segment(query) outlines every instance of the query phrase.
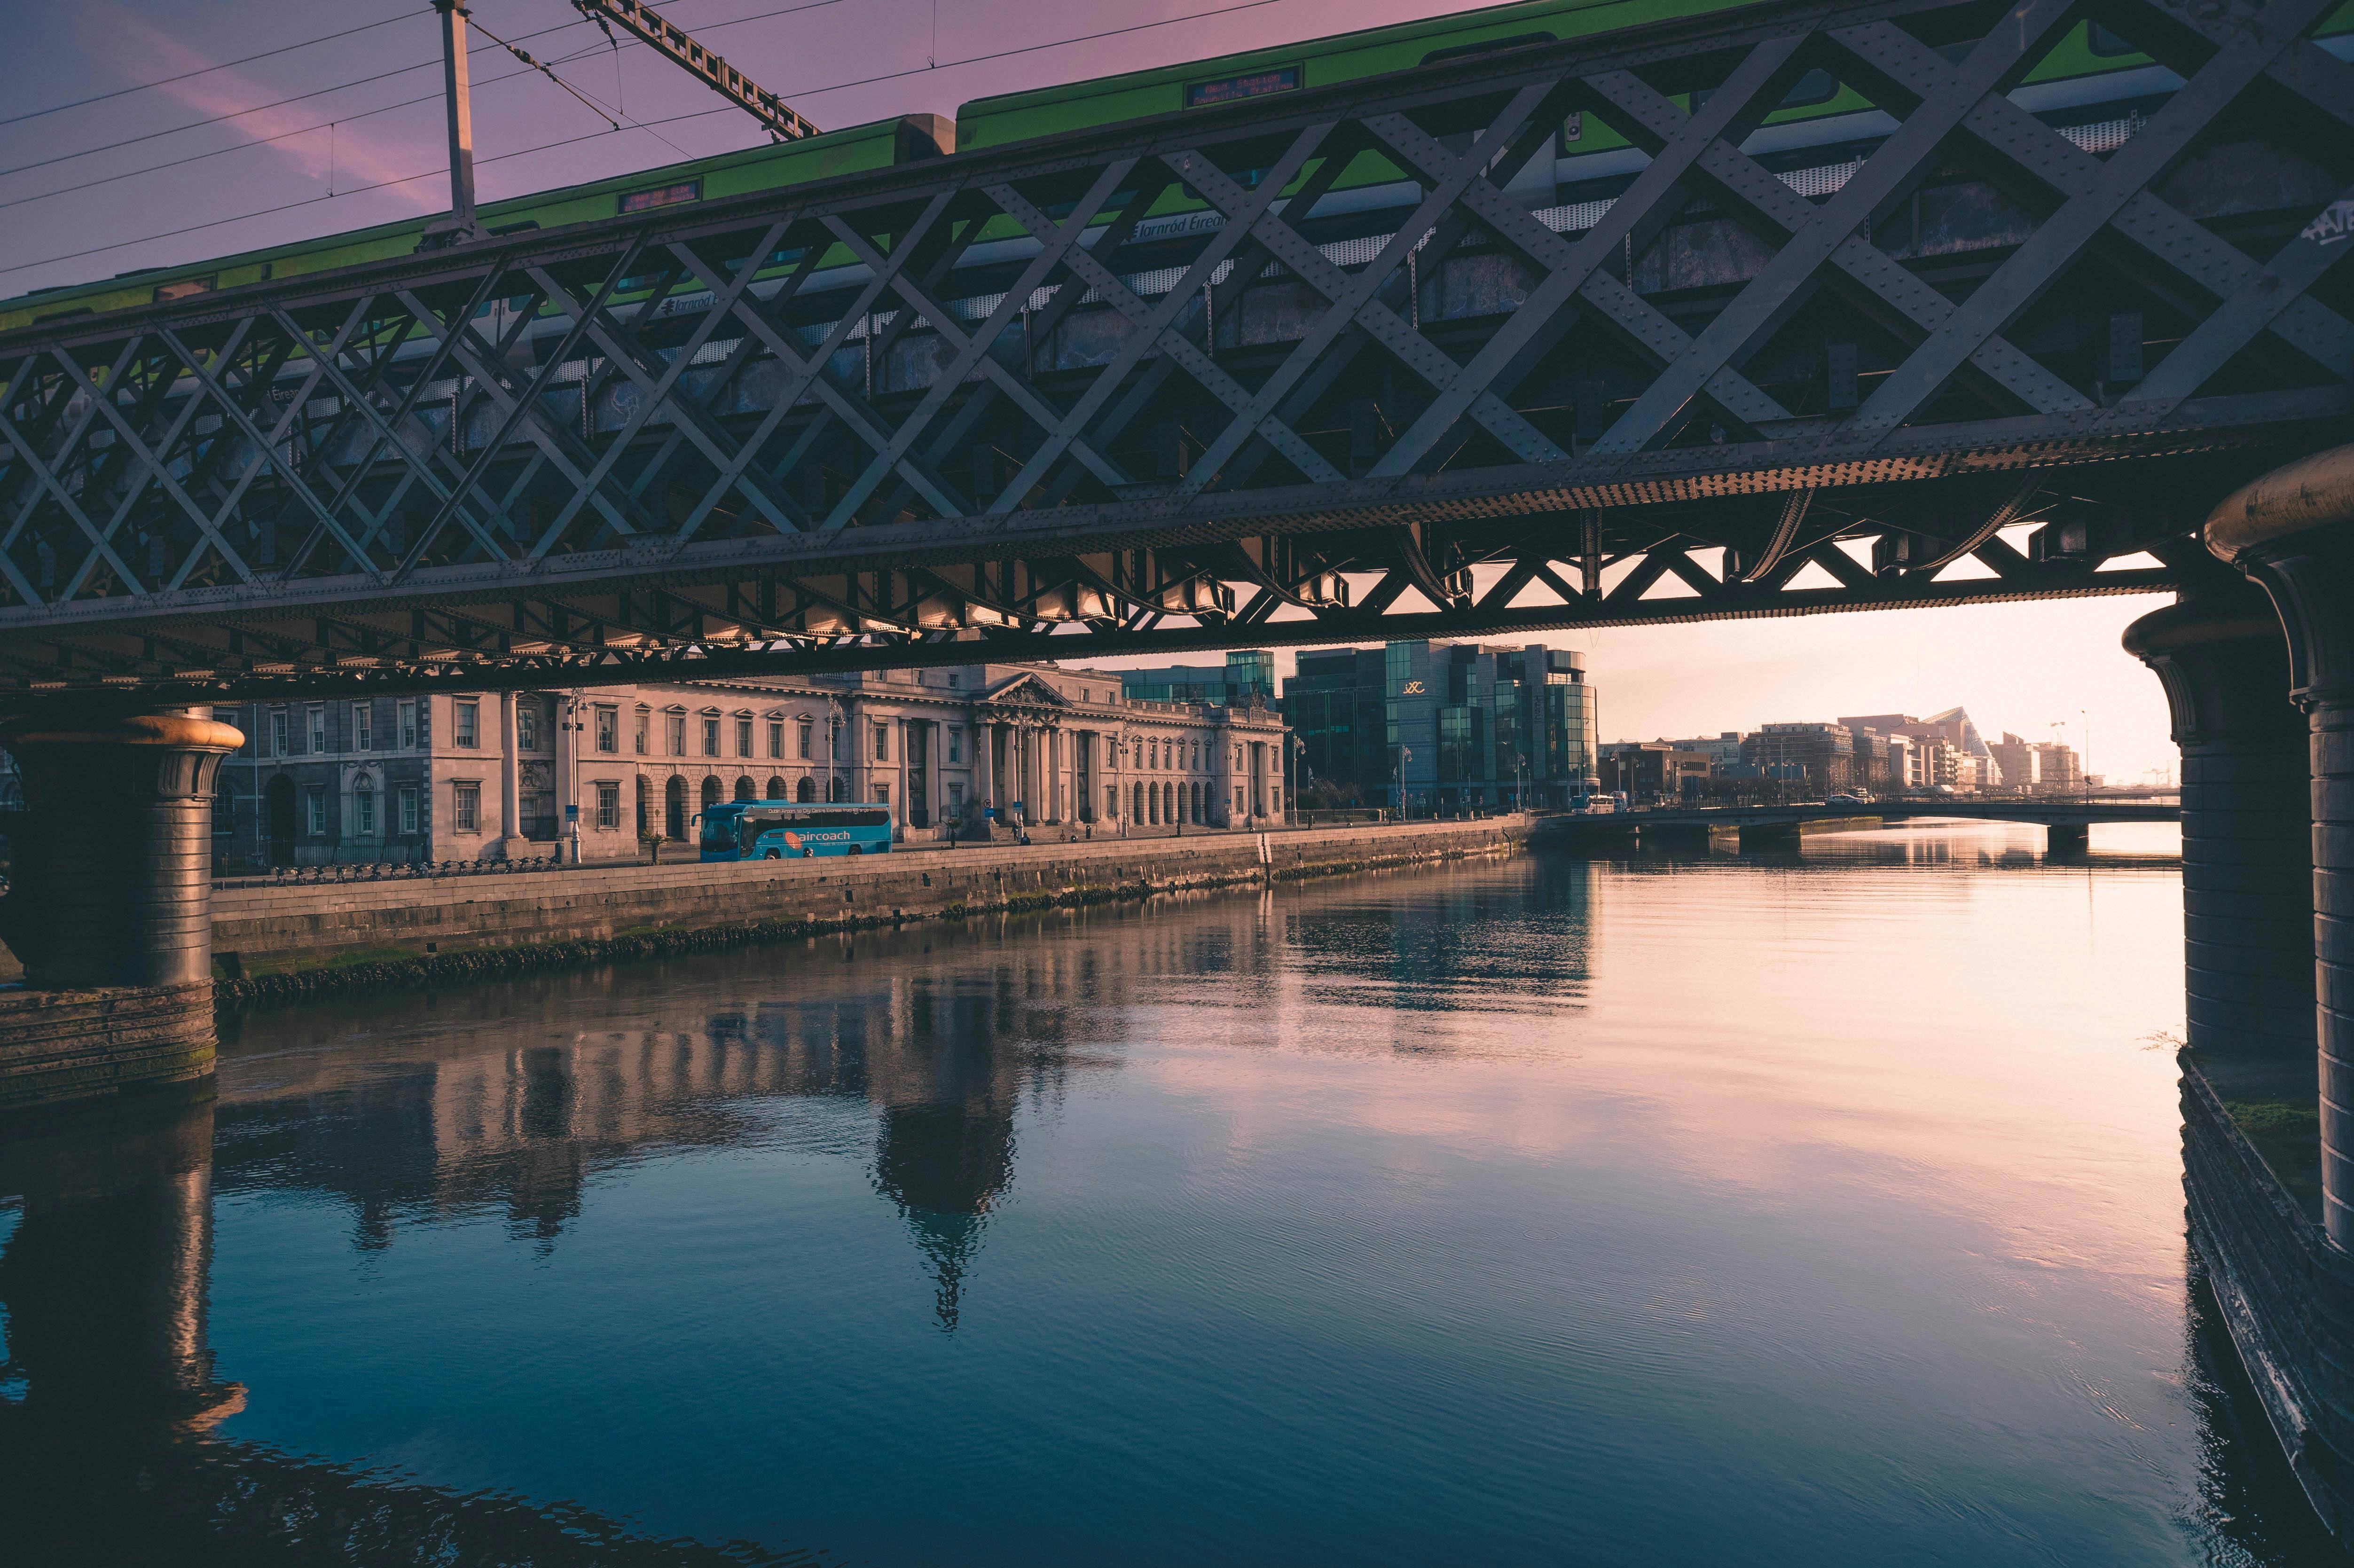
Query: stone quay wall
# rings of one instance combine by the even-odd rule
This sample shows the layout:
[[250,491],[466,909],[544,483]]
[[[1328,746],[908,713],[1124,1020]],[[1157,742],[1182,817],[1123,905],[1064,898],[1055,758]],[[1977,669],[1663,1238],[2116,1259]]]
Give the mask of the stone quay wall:
[[220,1000],[228,1003],[299,1000],[303,994],[500,973],[918,919],[1086,904],[1259,880],[1290,880],[1449,858],[1512,853],[1527,840],[1524,820],[1511,819],[1065,842],[898,852],[877,857],[585,867],[493,876],[217,889],[213,899],[213,944]]
[[2233,1346],[2299,1481],[2327,1525],[2343,1542],[2354,1529],[2354,1260],[2337,1251],[2235,1125],[2213,1086],[2187,1055],[2182,1064],[2183,1147],[2190,1240],[2204,1266]]
[[0,991],[0,1113],[197,1080],[214,1071],[216,1036],[210,982],[179,986]]

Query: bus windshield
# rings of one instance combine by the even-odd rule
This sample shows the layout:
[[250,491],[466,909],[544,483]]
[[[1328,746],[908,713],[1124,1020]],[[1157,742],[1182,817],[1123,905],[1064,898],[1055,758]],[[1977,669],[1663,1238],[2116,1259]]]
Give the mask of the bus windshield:
[[721,805],[708,808],[701,814],[701,847],[706,851],[734,849],[737,844],[738,821],[744,809],[739,805]]

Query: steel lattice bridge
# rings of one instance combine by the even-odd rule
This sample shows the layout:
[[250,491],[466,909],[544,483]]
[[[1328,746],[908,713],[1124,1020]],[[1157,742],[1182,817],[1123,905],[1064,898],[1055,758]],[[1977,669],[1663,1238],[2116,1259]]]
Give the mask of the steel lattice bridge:
[[[2354,360],[2354,69],[2310,37],[2337,0],[1969,4],[1775,4],[652,213],[21,330],[0,339],[0,705],[92,690],[170,701],[401,684],[474,687],[1546,630],[2161,589],[2214,571],[2193,531],[2214,499],[2244,476],[2344,436]],[[2154,59],[2097,122],[2031,104],[2016,85],[2088,16]],[[1759,126],[1806,72],[1824,70],[1878,106],[1793,152]],[[1554,187],[1567,127],[1595,121],[1635,144],[1614,191]],[[1374,158],[1398,178],[1345,185]]]

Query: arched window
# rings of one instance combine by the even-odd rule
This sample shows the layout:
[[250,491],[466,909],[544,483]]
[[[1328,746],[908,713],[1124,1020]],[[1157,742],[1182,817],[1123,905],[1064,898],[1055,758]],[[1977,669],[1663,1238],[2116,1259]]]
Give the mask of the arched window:
[[765,794],[761,798],[768,800],[783,800],[789,798],[785,785],[781,778],[771,777],[767,782]]
[[724,786],[716,776],[706,776],[701,786],[700,800],[702,810],[708,810],[721,803],[725,799]]
[[[212,832],[217,835],[231,835],[236,832],[236,799],[233,784],[228,768],[223,766],[217,775],[213,813]],[[24,805],[19,780],[12,774],[0,783],[0,810],[23,810]]]
[[748,776],[739,776],[734,784],[733,800],[738,802],[748,802],[758,799],[752,779]]
[[794,798],[796,801],[805,803],[814,802],[816,799],[816,790],[813,778],[805,775],[799,779],[795,788]]
[[665,783],[665,818],[663,832],[667,838],[683,841],[686,836],[687,799],[686,785],[683,776],[673,775]]
[[1130,821],[1141,824],[1145,818],[1144,786],[1139,782],[1133,786],[1130,815]]
[[643,835],[652,828],[649,782],[643,776],[640,775],[635,781],[634,800],[635,814],[634,826],[637,834]]

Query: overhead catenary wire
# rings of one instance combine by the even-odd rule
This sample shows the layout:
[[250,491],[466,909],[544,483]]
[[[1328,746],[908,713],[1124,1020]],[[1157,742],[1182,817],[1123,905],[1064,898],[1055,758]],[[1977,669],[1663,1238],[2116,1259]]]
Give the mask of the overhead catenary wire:
[[540,73],[606,121],[616,131],[622,129],[621,122],[602,106],[559,76],[547,65],[536,59],[526,51],[499,37],[475,17],[472,25],[526,67]]
[[[207,127],[419,70],[437,68],[443,62],[438,55],[432,58],[241,109],[21,164],[0,168],[0,178]],[[783,7],[710,25],[701,29],[705,33],[723,27],[847,3],[843,0],[809,0],[805,4]],[[438,92],[336,118],[343,122],[420,103],[440,101],[441,95]],[[517,44],[587,25],[587,18],[576,16],[572,20],[517,36]],[[594,52],[593,48],[576,52],[553,62],[559,65]],[[648,5],[661,9],[677,4],[679,0],[645,0]],[[482,87],[522,73],[512,72],[475,83]],[[470,48],[469,54],[488,52],[502,46],[493,44]]]
[[[72,185],[0,201],[0,210],[59,196],[70,196],[123,180],[299,138],[321,131],[333,131],[341,125],[419,105],[443,103],[444,93],[438,91],[313,123],[270,136],[255,138],[178,158],[143,165],[112,175],[80,180]],[[514,70],[482,79],[474,84],[479,89],[531,74],[528,70]],[[553,64],[563,64],[596,52],[592,48],[558,58]],[[591,99],[590,105],[610,122],[616,118]],[[623,112],[620,117],[627,129],[631,123]],[[835,4],[841,0],[820,0],[824,4]]]
[[[122,242],[53,256],[43,260],[0,268],[0,274],[55,264],[131,246],[199,232],[207,229],[380,189],[386,189],[444,175],[447,167],[438,167],[409,175],[375,182],[330,196],[323,194]],[[479,166],[552,150],[616,133],[609,128],[477,159]],[[699,111],[652,122],[638,122],[628,128],[647,130],[687,119],[700,118],[711,111]],[[302,241],[287,241],[290,246]]]
[[56,104],[0,118],[1,127],[185,81],[191,79],[353,36],[409,18],[419,13],[407,11],[395,16],[225,61]]
[[[941,65],[928,65],[815,87],[789,90],[792,96],[805,97],[926,74],[933,69],[948,69],[1037,53],[1078,43],[1153,30],[1187,22],[1263,8],[1286,0],[1239,0],[1238,4],[951,60]],[[359,186],[331,196],[316,196],[170,230],[27,262],[0,267],[0,276],[184,235],[367,192],[413,183],[446,173],[446,167]],[[642,130],[741,112],[736,105],[729,104],[630,124],[624,128]],[[475,160],[478,166],[573,144],[616,133],[609,129]],[[808,4],[737,19],[743,22],[837,4],[844,0],[813,0]],[[490,80],[503,80],[528,73],[517,70]]]

